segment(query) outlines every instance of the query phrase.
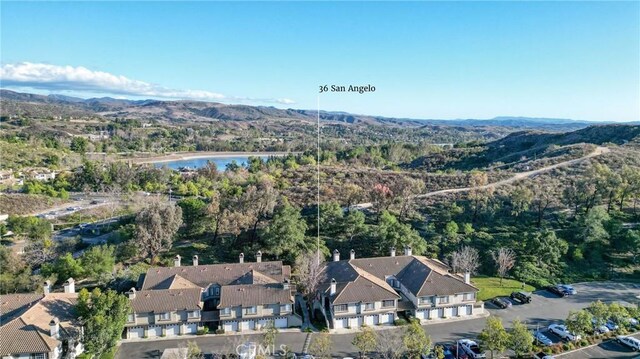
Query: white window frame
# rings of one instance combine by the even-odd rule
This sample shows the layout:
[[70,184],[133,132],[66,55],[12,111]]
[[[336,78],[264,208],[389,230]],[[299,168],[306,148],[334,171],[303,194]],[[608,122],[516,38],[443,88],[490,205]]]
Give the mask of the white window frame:
[[252,307],[248,307],[244,308],[244,314],[247,315],[253,315],[257,314],[257,306],[250,306]]
[[129,313],[127,317],[127,322],[130,323],[135,323],[136,319],[135,313]]
[[284,304],[280,305],[280,312],[290,312],[291,310],[291,304]]
[[[382,302],[382,306],[383,308],[387,308],[394,307],[395,305],[395,300],[383,300]],[[387,303],[392,303],[389,305],[387,305]]]
[[334,305],[334,312],[347,312],[348,310],[348,305],[346,304],[340,304],[338,305]]
[[227,307],[225,307],[220,310],[220,315],[223,316],[229,316],[231,313],[231,308]]
[[159,313],[159,320],[162,321],[169,321],[171,318],[171,316],[169,312]]
[[363,310],[366,311],[370,311],[375,310],[375,303],[371,302],[367,302],[369,303],[363,303]]
[[450,300],[449,301],[449,296],[439,296],[437,300],[438,304],[449,304]]
[[196,311],[189,311],[188,314],[188,318],[199,318],[200,316],[200,311],[198,310],[194,310]]

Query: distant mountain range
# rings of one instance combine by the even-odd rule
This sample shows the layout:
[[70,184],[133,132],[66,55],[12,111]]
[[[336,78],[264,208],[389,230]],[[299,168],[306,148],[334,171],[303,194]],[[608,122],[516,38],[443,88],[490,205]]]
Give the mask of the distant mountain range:
[[[129,100],[106,97],[85,99],[56,94],[45,96],[1,89],[0,92],[1,116],[21,115],[42,116],[99,116],[109,118],[131,118],[143,120],[176,121],[254,121],[275,119],[313,122],[317,121],[317,112],[313,110],[279,109],[274,107],[239,105],[231,105],[209,102],[186,101],[144,100]],[[607,122],[598,123],[565,119],[517,117],[498,117],[491,119],[459,119],[451,120],[395,118],[353,114],[342,112],[331,112],[321,111],[320,116],[322,121],[330,123],[364,124],[401,127],[446,126],[475,127],[508,127],[518,129],[542,129],[554,131],[566,131],[579,129],[598,124],[606,124]]]

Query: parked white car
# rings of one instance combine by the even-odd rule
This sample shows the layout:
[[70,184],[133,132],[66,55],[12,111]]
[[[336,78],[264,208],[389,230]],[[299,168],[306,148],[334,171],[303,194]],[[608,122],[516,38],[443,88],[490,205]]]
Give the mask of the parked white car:
[[628,336],[616,336],[616,341],[631,348],[632,350],[636,351],[640,351],[640,339]]
[[462,339],[458,341],[458,342],[464,351],[468,354],[470,358],[475,359],[482,359],[486,358],[486,354],[480,349],[479,345],[475,341],[467,339]]
[[564,340],[571,341],[576,341],[581,339],[581,336],[571,332],[567,329],[565,325],[555,324],[553,324],[548,327],[548,330],[557,335]]

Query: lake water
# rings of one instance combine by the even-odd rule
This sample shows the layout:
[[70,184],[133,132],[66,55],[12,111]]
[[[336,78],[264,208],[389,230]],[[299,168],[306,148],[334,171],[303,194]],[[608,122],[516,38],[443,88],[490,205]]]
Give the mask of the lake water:
[[173,169],[186,168],[194,169],[205,167],[209,161],[214,163],[219,171],[223,171],[226,169],[226,165],[234,161],[239,165],[243,166],[247,164],[248,157],[258,157],[265,161],[271,156],[269,155],[259,155],[257,156],[236,156],[214,157],[207,157],[188,159],[160,162],[154,163],[154,166],[159,168],[166,167]]

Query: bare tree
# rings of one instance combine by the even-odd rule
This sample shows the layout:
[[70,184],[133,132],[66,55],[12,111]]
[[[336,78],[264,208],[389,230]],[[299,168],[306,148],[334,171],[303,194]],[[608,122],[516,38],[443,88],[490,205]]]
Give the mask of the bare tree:
[[241,200],[244,204],[245,209],[252,222],[252,229],[251,240],[253,244],[257,238],[257,230],[260,223],[262,221],[272,214],[277,203],[278,195],[278,191],[275,189],[270,181],[262,181],[256,186],[249,186],[246,190]]
[[182,223],[182,212],[181,208],[173,204],[156,201],[146,208],[139,212],[136,218],[136,245],[140,254],[148,258],[155,258],[158,254],[171,248],[172,244],[173,238]]
[[492,252],[492,256],[496,264],[497,268],[498,275],[500,276],[500,285],[502,285],[503,279],[511,268],[515,265],[516,255],[512,249],[503,247],[497,250]]
[[380,354],[381,358],[386,359],[399,359],[406,350],[406,348],[402,339],[405,331],[391,330],[382,330],[377,332],[378,337],[376,351]]
[[478,251],[474,248],[468,246],[464,246],[457,251],[453,253],[452,257],[451,262],[454,272],[459,273],[464,273],[475,274],[480,264]]
[[317,254],[313,252],[308,252],[302,254],[296,258],[295,265],[295,274],[297,278],[297,282],[300,292],[307,297],[307,303],[313,316],[313,300],[318,290],[322,280],[321,274],[325,266],[323,261],[318,262]]

